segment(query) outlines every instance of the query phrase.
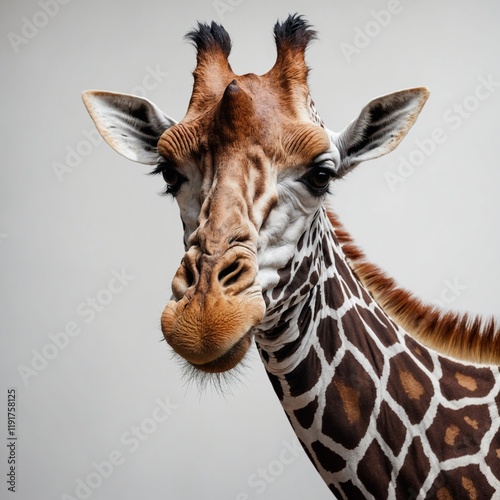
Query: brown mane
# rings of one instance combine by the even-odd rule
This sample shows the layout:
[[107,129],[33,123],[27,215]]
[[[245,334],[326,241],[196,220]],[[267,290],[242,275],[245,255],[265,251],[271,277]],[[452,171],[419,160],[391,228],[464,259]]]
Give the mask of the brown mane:
[[426,345],[450,356],[473,362],[500,365],[500,330],[494,318],[485,319],[465,313],[449,312],[425,303],[408,291],[400,287],[396,282],[377,266],[367,261],[363,252],[355,245],[351,236],[345,230],[336,215],[328,210],[328,216],[343,251],[351,267],[359,279],[385,311],[402,327],[411,335]]

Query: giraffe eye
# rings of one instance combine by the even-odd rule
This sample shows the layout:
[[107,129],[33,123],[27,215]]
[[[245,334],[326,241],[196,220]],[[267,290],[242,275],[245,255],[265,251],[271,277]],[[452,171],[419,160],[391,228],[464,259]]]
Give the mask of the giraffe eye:
[[174,168],[172,167],[166,167],[162,172],[162,176],[165,181],[167,185],[166,194],[170,194],[175,196],[179,190],[181,186],[187,179]]
[[162,171],[162,176],[168,186],[174,186],[178,183],[179,179],[179,175],[177,171],[176,171],[172,168],[167,168]]
[[323,169],[315,169],[308,177],[310,184],[315,188],[320,189],[324,189],[328,184],[330,180],[330,174],[327,170]]
[[154,175],[157,174],[161,174],[167,186],[164,194],[170,194],[174,196],[176,195],[181,186],[187,179],[186,177],[179,173],[177,169],[171,165],[165,162],[160,162],[155,169],[150,173]]
[[299,180],[305,184],[314,195],[319,196],[327,192],[330,181],[334,174],[331,170],[324,167],[313,167],[306,175],[299,179]]

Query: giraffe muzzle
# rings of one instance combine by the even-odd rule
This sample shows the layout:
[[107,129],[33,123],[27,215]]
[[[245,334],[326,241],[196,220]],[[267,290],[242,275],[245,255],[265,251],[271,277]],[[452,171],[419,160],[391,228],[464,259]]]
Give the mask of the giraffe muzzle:
[[256,279],[258,269],[255,256],[248,249],[232,247],[222,256],[202,254],[194,248],[187,252],[180,267],[175,276],[172,285],[174,297],[166,306],[161,317],[161,326],[164,337],[173,350],[196,368],[209,372],[222,372],[231,369],[243,359],[251,344],[251,329],[262,321],[265,311],[261,288]]

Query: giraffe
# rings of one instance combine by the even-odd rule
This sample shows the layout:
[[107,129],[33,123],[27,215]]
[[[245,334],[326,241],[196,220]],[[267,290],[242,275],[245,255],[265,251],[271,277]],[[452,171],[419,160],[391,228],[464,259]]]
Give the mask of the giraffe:
[[307,83],[306,49],[316,33],[302,16],[293,15],[273,28],[278,55],[275,64],[265,75],[234,75],[228,60],[232,44],[226,30],[216,23],[199,25],[186,36],[198,49],[193,91],[185,117],[178,123],[145,98],[103,91],[84,91],[83,100],[100,133],[111,147],[133,161],[154,166],[152,173],[164,176],[166,192],[177,200],[184,229],[185,254],[172,282],[172,297],[161,315],[161,330],[170,347],[195,372],[208,378],[237,368],[254,340],[271,383],[304,450],[332,492],[337,498],[491,498],[500,494],[500,344],[495,321],[441,311],[422,302],[367,260],[334,214],[330,185],[361,163],[393,151],[413,125],[429,94],[426,88],[407,89],[373,99],[340,134],[327,129],[315,109]]

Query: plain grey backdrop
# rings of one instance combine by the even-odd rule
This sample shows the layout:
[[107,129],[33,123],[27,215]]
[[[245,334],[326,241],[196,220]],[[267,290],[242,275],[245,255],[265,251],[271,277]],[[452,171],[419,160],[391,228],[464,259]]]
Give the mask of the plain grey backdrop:
[[[0,7],[1,61],[0,301],[1,349],[0,433],[2,437],[0,498],[44,499],[268,499],[330,498],[329,492],[300,449],[254,351],[243,376],[225,396],[187,384],[161,337],[158,318],[170,294],[170,281],[182,255],[182,237],[177,208],[171,200],[157,195],[163,188],[161,179],[148,177],[146,168],[122,158],[98,139],[79,95],[89,87],[144,95],[177,120],[184,116],[190,95],[196,53],[182,38],[197,20],[222,22],[233,39],[232,66],[236,73],[265,73],[275,61],[272,25],[292,12],[304,13],[320,34],[308,51],[311,90],[318,110],[330,129],[342,130],[371,98],[403,88],[426,85],[432,94],[416,124],[396,152],[360,167],[334,188],[334,202],[341,219],[367,254],[401,283],[425,299],[455,309],[499,316],[500,248],[500,146],[498,122],[500,117],[500,4],[494,0],[357,0],[303,1],[237,0],[157,1],[3,0]],[[7,490],[7,390],[16,388],[16,496]]]

